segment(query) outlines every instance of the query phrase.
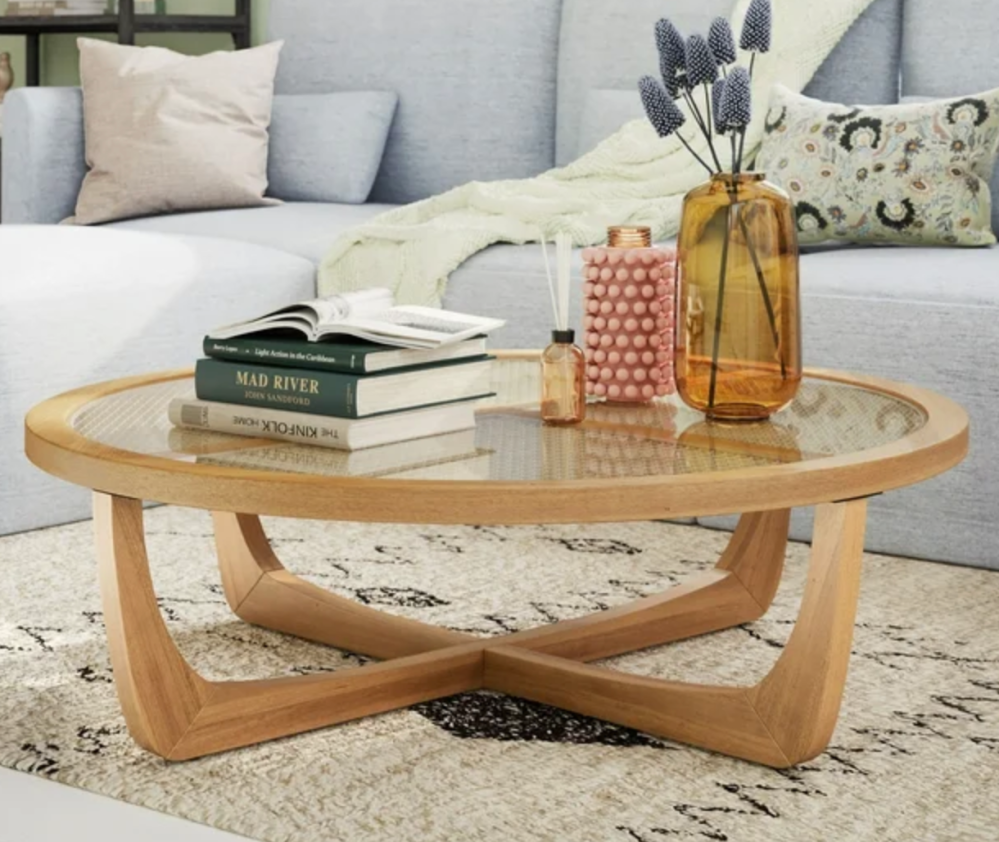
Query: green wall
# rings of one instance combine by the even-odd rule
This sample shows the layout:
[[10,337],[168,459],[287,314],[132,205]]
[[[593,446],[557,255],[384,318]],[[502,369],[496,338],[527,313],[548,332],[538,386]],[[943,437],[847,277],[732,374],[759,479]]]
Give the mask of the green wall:
[[[42,38],[42,82],[47,85],[78,85],[78,55],[76,47],[76,35],[49,35]],[[193,55],[232,47],[231,38],[223,34],[182,33],[178,34],[145,34],[138,36],[137,42],[141,45],[159,45]],[[168,13],[189,14],[231,14],[234,9],[233,0],[167,0]],[[10,51],[18,85],[23,84],[25,78],[23,37],[0,37],[0,51]],[[269,0],[253,0],[253,13],[254,43],[260,43],[264,38]],[[6,0],[0,0],[0,11],[6,10]],[[110,35],[93,36],[115,40]]]

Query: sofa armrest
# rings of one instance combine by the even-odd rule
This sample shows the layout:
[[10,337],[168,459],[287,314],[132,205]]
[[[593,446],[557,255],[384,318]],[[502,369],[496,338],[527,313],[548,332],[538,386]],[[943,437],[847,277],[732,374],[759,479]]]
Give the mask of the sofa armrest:
[[4,101],[4,129],[2,159],[2,222],[12,224],[32,224],[57,223],[73,215],[78,194],[86,171],[82,95],[80,88],[20,88],[9,92]]

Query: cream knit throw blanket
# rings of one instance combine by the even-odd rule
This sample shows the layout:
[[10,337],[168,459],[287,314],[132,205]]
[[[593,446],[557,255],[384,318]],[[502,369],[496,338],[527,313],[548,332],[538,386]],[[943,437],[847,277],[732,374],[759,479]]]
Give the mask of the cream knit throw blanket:
[[[449,274],[476,252],[498,242],[524,244],[563,231],[571,234],[576,247],[604,242],[608,224],[650,225],[657,241],[677,234],[684,195],[708,176],[676,138],[660,139],[645,119],[631,122],[591,152],[567,166],[530,179],[467,184],[421,202],[393,209],[341,236],[320,268],[319,290],[322,295],[383,285],[393,289],[398,303],[440,306]],[[761,140],[769,92],[775,81],[800,92],[855,20],[874,0],[774,0],[773,49],[756,60],[753,85],[754,117],[746,138],[746,160],[751,160]],[[690,121],[681,131],[702,157],[708,158],[706,142]],[[737,41],[749,0],[738,0],[732,18]],[[655,74],[658,60],[653,49],[649,55],[649,72]],[[721,156],[728,143],[715,144]]]

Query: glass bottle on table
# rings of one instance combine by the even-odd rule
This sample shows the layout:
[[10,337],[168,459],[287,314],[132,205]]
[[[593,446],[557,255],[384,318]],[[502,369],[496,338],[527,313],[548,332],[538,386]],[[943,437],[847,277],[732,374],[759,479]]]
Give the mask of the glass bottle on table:
[[577,424],[584,420],[586,408],[585,373],[585,358],[582,350],[575,345],[575,332],[571,330],[557,330],[552,332],[552,344],[542,353],[542,389],[541,412],[542,420],[547,424],[556,426]]
[[686,195],[677,245],[678,325],[675,370],[679,394],[687,405],[715,420],[750,421],[766,419],[793,400],[802,381],[801,311],[799,281],[799,254],[794,206],[788,195],[767,181],[762,173],[749,172],[740,174],[720,173]]

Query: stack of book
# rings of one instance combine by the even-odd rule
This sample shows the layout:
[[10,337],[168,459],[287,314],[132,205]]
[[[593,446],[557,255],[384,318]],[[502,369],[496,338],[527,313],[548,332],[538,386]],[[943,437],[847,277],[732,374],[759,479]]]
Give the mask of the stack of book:
[[85,16],[102,15],[107,11],[108,5],[107,0],[10,0],[7,6],[6,15],[11,16],[28,16],[37,17],[60,16]]
[[[355,464],[403,467],[422,464],[421,450],[436,458],[455,458],[458,451],[474,453],[474,434],[455,435],[475,428],[475,401],[491,395],[491,358],[487,352],[485,335],[504,322],[425,308],[394,306],[388,290],[372,290],[301,303],[250,321],[217,330],[204,339],[205,358],[198,362],[195,375],[196,398],[174,400],[168,409],[171,422],[179,428],[265,438],[348,451],[383,448]],[[402,445],[422,439],[427,447]]]

